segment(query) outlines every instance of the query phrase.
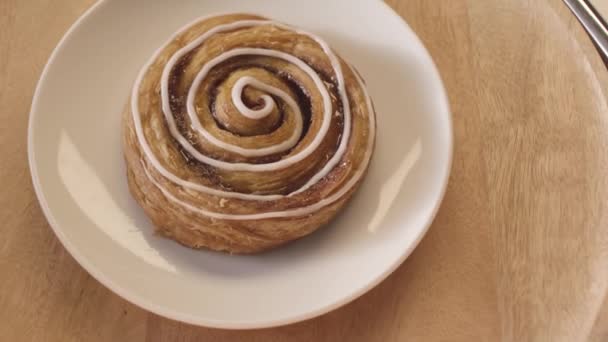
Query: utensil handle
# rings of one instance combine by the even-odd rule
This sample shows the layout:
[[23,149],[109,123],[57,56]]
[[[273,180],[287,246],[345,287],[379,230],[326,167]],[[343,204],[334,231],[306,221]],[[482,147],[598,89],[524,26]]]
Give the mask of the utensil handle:
[[599,13],[588,0],[563,0],[584,27],[594,42],[604,61],[604,62],[608,63],[608,26],[602,17]]

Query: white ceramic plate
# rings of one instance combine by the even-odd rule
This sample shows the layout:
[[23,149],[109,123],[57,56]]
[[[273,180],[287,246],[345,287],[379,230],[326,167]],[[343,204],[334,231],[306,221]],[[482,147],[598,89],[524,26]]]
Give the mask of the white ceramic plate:
[[[451,164],[452,130],[447,98],[438,73],[429,55],[410,28],[385,3],[375,0],[343,1],[227,0],[104,0],[94,6],[72,27],[56,48],[43,73],[33,100],[29,131],[29,157],[35,188],[45,214],[59,239],[80,264],[98,280],[124,298],[157,314],[198,325],[227,328],[254,328],[281,325],[313,317],[338,307],[361,295],[387,277],[411,252],[424,235],[438,208],[445,190]],[[128,193],[121,147],[120,130],[121,113],[136,75],[146,60],[174,31],[198,17],[233,11],[257,13],[307,29],[322,36],[358,68],[366,80],[376,105],[378,130],[377,145],[370,172],[354,200],[336,222],[307,238],[272,252],[257,256],[233,256],[189,249],[154,235],[152,226]]]

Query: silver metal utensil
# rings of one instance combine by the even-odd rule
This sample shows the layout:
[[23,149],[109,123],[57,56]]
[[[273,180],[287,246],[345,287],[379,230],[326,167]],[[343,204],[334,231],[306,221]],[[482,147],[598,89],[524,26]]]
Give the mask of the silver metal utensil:
[[578,19],[584,27],[594,42],[605,62],[608,62],[608,26],[599,13],[588,0],[563,0]]

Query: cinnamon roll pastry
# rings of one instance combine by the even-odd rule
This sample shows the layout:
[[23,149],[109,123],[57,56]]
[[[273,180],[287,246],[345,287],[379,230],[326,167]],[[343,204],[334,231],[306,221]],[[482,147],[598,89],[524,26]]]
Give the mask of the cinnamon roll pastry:
[[364,177],[373,152],[375,137],[375,119],[373,107],[363,81],[354,68],[341,58],[320,38],[310,33],[255,15],[233,14],[212,17],[196,21],[178,32],[155,53],[139,74],[124,114],[123,137],[129,187],[133,196],[153,222],[160,234],[193,248],[205,248],[233,253],[254,253],[275,247],[309,234],[330,221],[352,196]]

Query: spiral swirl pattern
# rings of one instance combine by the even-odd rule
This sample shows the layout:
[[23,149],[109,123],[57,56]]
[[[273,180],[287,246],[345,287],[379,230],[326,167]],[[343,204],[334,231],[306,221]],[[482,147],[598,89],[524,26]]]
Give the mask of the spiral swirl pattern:
[[[375,135],[375,120],[373,107],[362,80],[355,70],[339,58],[323,40],[312,34],[257,16],[238,14],[201,19],[179,31],[153,55],[136,80],[125,118],[125,149],[131,192],[165,234],[193,247],[203,246],[236,252],[263,249],[307,234],[331,218],[350,196],[362,179],[371,158]],[[238,246],[243,237],[250,241],[259,240],[258,246]],[[199,234],[202,242],[193,242],[192,234]],[[181,222],[177,216],[197,216]],[[173,229],[176,224],[190,226],[186,229]],[[211,236],[215,243],[207,243]]]

